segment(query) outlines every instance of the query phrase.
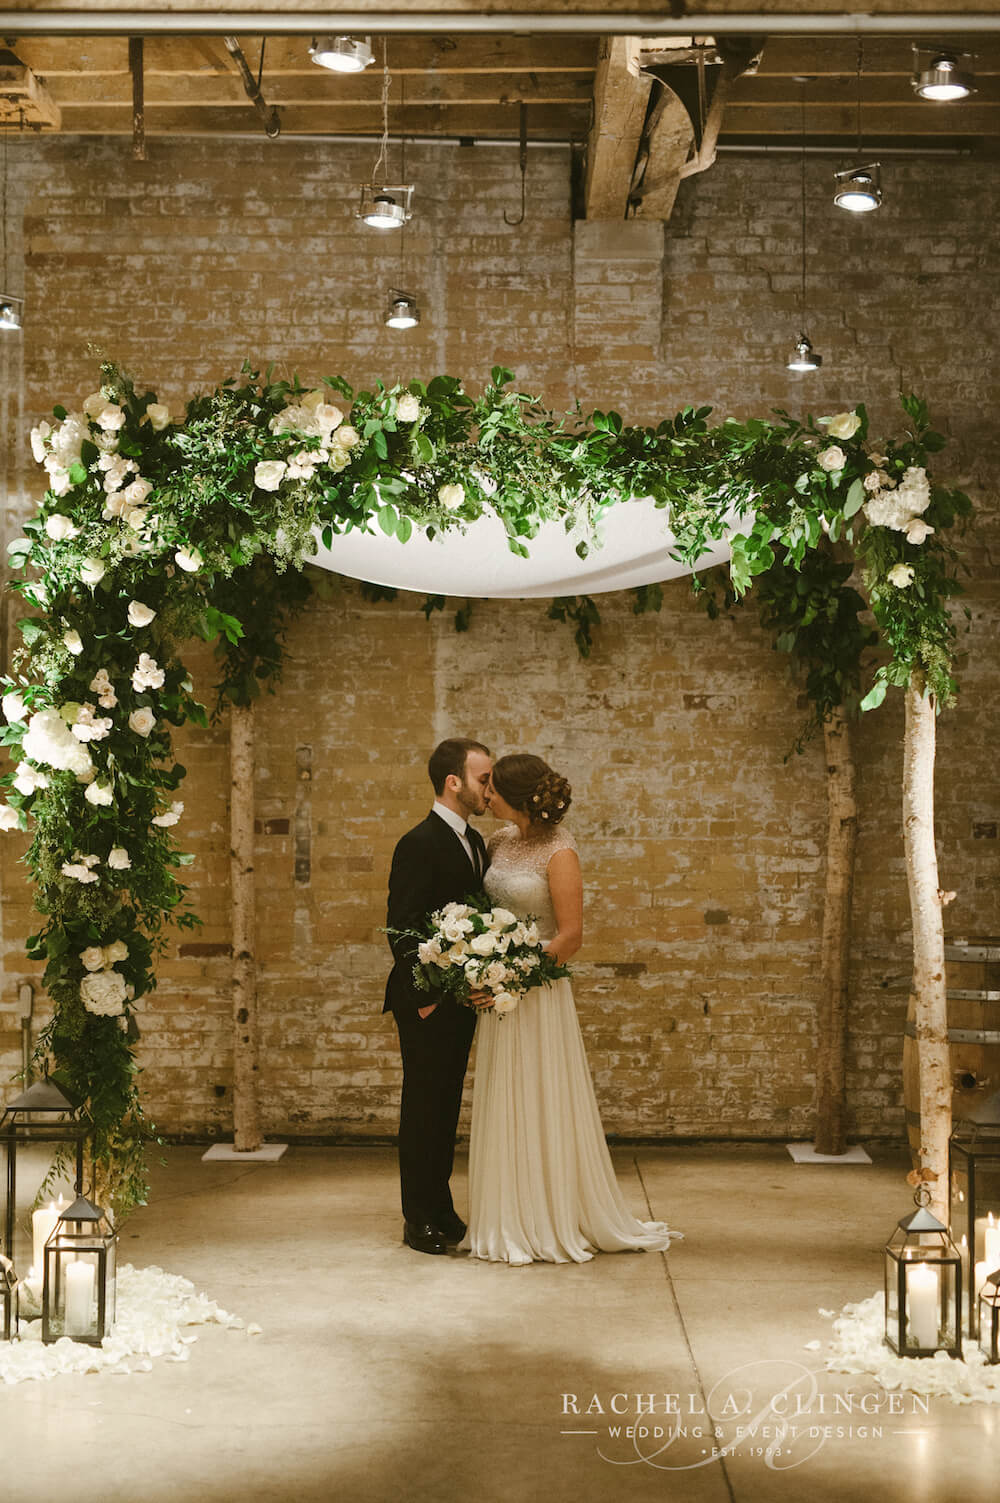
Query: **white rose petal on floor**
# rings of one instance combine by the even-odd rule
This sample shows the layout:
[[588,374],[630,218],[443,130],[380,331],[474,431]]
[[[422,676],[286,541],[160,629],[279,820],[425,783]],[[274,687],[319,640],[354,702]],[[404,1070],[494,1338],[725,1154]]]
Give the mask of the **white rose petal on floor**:
[[0,1344],[0,1380],[9,1385],[31,1380],[46,1380],[65,1373],[109,1372],[122,1375],[151,1371],[153,1358],[186,1362],[197,1336],[184,1328],[197,1325],[215,1324],[256,1336],[262,1329],[224,1310],[185,1278],[167,1273],[155,1266],[137,1270],[127,1263],[118,1270],[116,1324],[100,1348],[64,1338],[46,1346],[41,1339],[41,1320],[21,1327],[21,1341]]
[[[900,1358],[884,1342],[884,1293],[878,1292],[864,1301],[846,1304],[833,1324],[834,1336],[828,1347],[825,1365],[827,1371],[871,1375],[888,1391],[905,1390],[916,1394],[944,1398],[961,1405],[977,1402],[1000,1404],[1000,1365],[990,1365],[974,1339],[963,1337],[963,1361],[952,1358],[943,1352],[924,1358]],[[834,1313],[823,1309],[818,1312],[828,1318]]]

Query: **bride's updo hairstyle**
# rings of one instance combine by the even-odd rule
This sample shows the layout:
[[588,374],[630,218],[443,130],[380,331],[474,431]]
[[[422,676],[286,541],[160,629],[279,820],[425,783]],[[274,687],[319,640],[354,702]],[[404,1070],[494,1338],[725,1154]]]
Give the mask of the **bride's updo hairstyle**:
[[492,768],[492,783],[503,799],[518,812],[527,813],[532,823],[540,827],[556,825],[563,819],[571,804],[571,786],[565,778],[551,769],[541,758],[530,754],[514,754],[500,757]]

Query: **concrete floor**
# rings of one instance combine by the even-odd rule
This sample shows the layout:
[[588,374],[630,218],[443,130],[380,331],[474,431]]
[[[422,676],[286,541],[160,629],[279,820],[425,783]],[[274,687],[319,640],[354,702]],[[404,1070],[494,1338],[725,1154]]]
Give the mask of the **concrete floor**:
[[[265,1327],[261,1338],[204,1326],[187,1364],[158,1361],[148,1375],[67,1377],[0,1392],[0,1494],[7,1503],[157,1503],[161,1500],[272,1503],[427,1503],[676,1499],[683,1503],[856,1503],[984,1503],[997,1497],[999,1410],[932,1401],[926,1415],[907,1394],[895,1415],[874,1381],[822,1372],[822,1354],[804,1348],[831,1330],[816,1311],[866,1297],[881,1285],[881,1247],[910,1202],[904,1152],[874,1148],[872,1166],[796,1166],[777,1144],[615,1150],[616,1167],[634,1213],[667,1219],[686,1234],[667,1254],[600,1255],[589,1265],[510,1267],[418,1255],[401,1245],[394,1152],[387,1149],[291,1149],[276,1167],[200,1162],[200,1149],[174,1148],[155,1172],[153,1198],[123,1229],[122,1260],[184,1274],[225,1308]],[[816,1393],[800,1386],[800,1434],[769,1459],[764,1434],[713,1460],[703,1412],[707,1395],[730,1443],[748,1402],[757,1414],[806,1369]],[[636,1395],[654,1396],[654,1413],[637,1418]],[[636,1439],[609,1430],[633,1423],[651,1430]],[[668,1448],[654,1432],[687,1429]],[[455,1203],[465,1206],[463,1159]],[[860,1411],[865,1394],[882,1409]],[[843,1433],[809,1435],[827,1425]]]

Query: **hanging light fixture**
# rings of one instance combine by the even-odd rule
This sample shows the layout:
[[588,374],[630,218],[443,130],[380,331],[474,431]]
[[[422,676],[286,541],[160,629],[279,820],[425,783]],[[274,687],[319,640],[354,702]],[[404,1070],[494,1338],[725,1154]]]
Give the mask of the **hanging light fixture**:
[[384,321],[388,327],[404,329],[413,327],[420,323],[420,314],[416,299],[412,294],[396,289],[392,289]]
[[[805,87],[809,79],[801,76],[798,81],[800,85],[801,194],[801,271],[799,309],[800,329],[804,330],[806,299],[806,160],[805,131]],[[822,357],[813,351],[812,345],[805,332],[800,332],[798,340],[787,363],[787,369],[799,372],[814,371],[822,365]]]
[[330,70],[345,73],[361,72],[374,62],[370,35],[360,41],[348,36],[336,36],[324,35],[313,39],[308,51],[313,62]]
[[839,185],[834,197],[835,205],[851,212],[868,212],[876,209],[883,203],[880,176],[880,162],[864,164],[860,161],[863,154],[862,117],[862,87],[863,41],[859,36],[857,52],[857,154],[859,161],[855,166],[835,173],[835,178]]
[[921,69],[920,64],[921,49],[913,44],[914,68],[912,83],[915,93],[922,99],[941,102],[953,102],[967,97],[975,91],[973,73],[959,66],[959,58],[972,56],[972,54],[947,51],[926,53],[930,60],[928,68]]
[[[2,268],[0,268],[0,287],[6,287],[8,275],[7,236],[7,196],[8,174],[7,149],[7,128],[3,126],[2,174],[2,201],[0,201],[0,219],[2,219]],[[20,331],[22,326],[23,299],[5,291],[0,291],[0,330],[11,331]]]
[[388,102],[390,82],[387,55],[387,43],[384,43],[383,62],[382,111],[383,128],[379,152],[373,170],[371,182],[361,185],[360,202],[355,215],[372,227],[380,229],[400,229],[411,216],[410,204],[413,190],[412,184],[389,185],[385,182],[388,147]]

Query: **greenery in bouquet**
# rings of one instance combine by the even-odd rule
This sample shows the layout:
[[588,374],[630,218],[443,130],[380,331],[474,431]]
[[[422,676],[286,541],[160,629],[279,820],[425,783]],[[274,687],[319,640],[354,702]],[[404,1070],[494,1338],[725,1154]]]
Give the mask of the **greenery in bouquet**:
[[492,1008],[500,1017],[514,1009],[524,991],[570,975],[570,969],[554,959],[541,942],[534,918],[522,919],[503,907],[491,907],[488,898],[474,896],[463,902],[452,902],[431,915],[421,930],[389,931],[392,939],[417,940],[417,960],[413,970],[415,984],[423,991],[438,993],[470,1006],[470,991],[483,991],[492,995]]

